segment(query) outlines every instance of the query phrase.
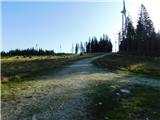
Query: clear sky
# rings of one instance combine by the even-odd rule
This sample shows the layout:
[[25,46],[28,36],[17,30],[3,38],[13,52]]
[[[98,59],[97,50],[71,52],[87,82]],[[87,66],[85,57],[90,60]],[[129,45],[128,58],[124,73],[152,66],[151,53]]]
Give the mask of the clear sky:
[[[60,44],[62,47],[62,52],[71,52],[72,42],[75,46],[75,43],[88,41],[89,37],[95,36],[98,38],[103,35],[103,33],[107,34],[112,41],[114,46],[115,40],[117,38],[117,34],[121,28],[121,16],[120,12],[122,9],[122,0],[118,0],[100,1],[98,2],[94,1],[77,1],[79,2],[71,1],[46,1],[48,2],[42,1],[13,1],[3,1],[1,6],[2,8],[2,50],[6,51],[17,48],[22,49],[34,47],[38,44],[38,47],[44,49],[54,49],[56,53],[60,51]],[[140,5],[140,3],[144,3],[155,25],[156,30],[160,29],[160,13],[155,14],[155,9],[157,12],[158,8],[158,0],[152,0],[152,2],[147,2],[151,0],[126,0],[126,8],[134,22],[137,21],[138,14],[138,10]]]

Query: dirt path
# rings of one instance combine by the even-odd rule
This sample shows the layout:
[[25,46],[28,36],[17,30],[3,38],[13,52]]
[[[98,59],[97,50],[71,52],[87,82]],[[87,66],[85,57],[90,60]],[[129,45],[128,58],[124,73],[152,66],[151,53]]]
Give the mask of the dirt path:
[[152,86],[160,88],[160,81],[153,79],[139,77],[135,75],[122,73],[122,74],[113,72],[106,69],[101,69],[94,66],[91,62],[96,59],[105,56],[103,55],[95,57],[86,59],[78,61],[71,65],[65,68],[54,76],[43,76],[42,79],[30,83],[30,89],[23,90],[19,95],[15,96],[13,100],[7,101],[2,102],[2,119],[5,120],[87,120],[92,119],[90,115],[87,111],[87,107],[90,103],[84,95],[87,90],[90,86],[90,84],[96,84],[96,81],[104,81],[120,83],[124,83],[129,85],[132,84],[143,84]]

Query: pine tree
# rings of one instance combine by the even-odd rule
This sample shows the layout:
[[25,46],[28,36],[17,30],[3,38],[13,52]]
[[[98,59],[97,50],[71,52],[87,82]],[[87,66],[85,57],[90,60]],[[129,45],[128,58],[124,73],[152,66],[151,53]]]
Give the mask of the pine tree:
[[137,23],[137,27],[135,31],[132,22],[129,17],[127,17],[127,21],[125,27],[126,34],[125,37],[121,42],[119,47],[121,51],[129,54],[130,53],[140,55],[148,55],[152,56],[152,55],[156,54],[155,48],[156,44],[156,35],[154,29],[153,24],[146,9],[144,5],[141,5],[140,13],[139,14],[139,18]]
[[126,51],[129,52],[133,52],[134,50],[135,45],[136,47],[135,40],[135,30],[132,22],[130,18],[128,16],[127,18],[126,31],[126,39],[125,37],[126,43]]
[[76,43],[75,50],[75,54],[77,54],[79,50],[79,45],[80,44]]
[[112,50],[112,44],[109,38],[107,37],[109,36],[104,34],[102,38],[101,36],[99,42],[95,36],[90,39],[89,37],[89,42],[86,43],[86,52],[93,52],[91,53],[98,52],[111,52]]
[[[155,34],[153,24],[146,9],[144,5],[141,5],[141,9],[140,11],[139,18],[136,31],[136,35],[137,47],[137,51],[139,55],[148,55],[150,51],[153,51],[151,50],[155,47],[152,46],[151,39],[154,40],[152,39],[153,37],[154,32]],[[148,46],[151,45],[151,47]]]

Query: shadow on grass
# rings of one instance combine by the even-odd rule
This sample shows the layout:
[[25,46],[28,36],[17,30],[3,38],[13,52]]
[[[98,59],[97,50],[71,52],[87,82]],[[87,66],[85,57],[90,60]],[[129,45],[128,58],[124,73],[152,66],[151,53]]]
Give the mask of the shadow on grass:
[[[90,107],[89,105],[88,110],[91,114],[93,120],[140,120],[140,119],[144,120],[149,119],[154,120],[158,120],[160,117],[160,112],[159,107],[160,109],[160,103],[159,105],[160,99],[156,99],[160,97],[160,89],[155,89],[155,88],[143,85],[129,85],[131,86],[125,85],[121,85],[116,88],[113,89],[112,85],[115,85],[115,83],[111,83],[111,84],[106,81],[104,81],[92,86],[88,92],[86,92],[86,95],[91,102],[92,100]],[[130,91],[130,93],[123,93],[122,94],[121,89],[126,89]]]

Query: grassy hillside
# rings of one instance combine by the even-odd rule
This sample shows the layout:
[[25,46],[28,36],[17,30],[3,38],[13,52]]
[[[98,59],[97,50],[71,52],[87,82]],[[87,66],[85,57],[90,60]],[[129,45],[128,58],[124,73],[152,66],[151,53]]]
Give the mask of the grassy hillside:
[[60,68],[64,65],[69,64],[74,61],[80,59],[85,58],[91,56],[91,55],[87,54],[82,56],[78,55],[69,55],[51,56],[41,56],[23,57],[22,56],[6,57],[2,58],[1,60],[2,66],[1,64],[2,72],[2,83],[6,83],[6,82],[27,80],[36,78],[38,76],[50,73],[51,72],[55,71]]
[[79,55],[67,55],[49,56],[35,56],[27,57],[19,56],[9,57],[5,57],[1,58],[1,80],[2,84],[1,89],[2,100],[5,99],[13,99],[14,96],[25,89],[30,89],[32,85],[32,84],[36,84],[36,81],[43,76],[48,75],[52,75],[56,73],[57,71],[61,69],[66,65],[70,64],[75,61],[81,59],[89,57],[94,56],[93,54],[85,54],[81,56]]
[[156,78],[160,78],[160,60],[159,58],[143,57],[132,56],[126,55],[113,54],[109,55],[103,58],[99,59],[95,61],[94,60],[94,64],[96,64],[96,65],[101,67],[105,67],[115,70],[120,70],[132,72],[137,73],[141,75],[145,75]]

